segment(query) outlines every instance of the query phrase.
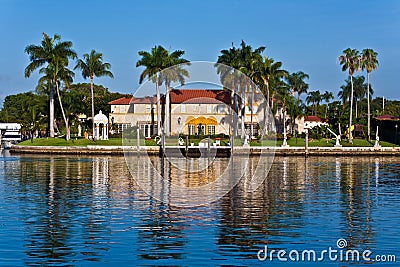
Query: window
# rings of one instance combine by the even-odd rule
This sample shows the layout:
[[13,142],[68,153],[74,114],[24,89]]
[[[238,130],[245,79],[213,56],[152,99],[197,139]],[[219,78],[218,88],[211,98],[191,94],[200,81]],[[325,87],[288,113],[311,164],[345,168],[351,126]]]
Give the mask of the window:
[[145,106],[146,110],[145,112],[148,113],[152,112],[151,111],[151,105],[147,105]]
[[213,105],[209,104],[207,106],[207,113],[212,113],[212,106]]
[[122,105],[120,107],[120,113],[125,113],[125,107],[126,106]]
[[118,123],[115,123],[116,132],[118,133],[122,133],[123,131],[129,127],[130,127],[130,124],[120,123],[116,124]]
[[186,113],[186,105],[185,104],[181,104],[181,113]]
[[152,133],[151,131],[152,129],[151,124],[147,123],[144,123],[140,125],[140,127],[142,131],[143,136],[146,138],[150,138]]
[[194,135],[195,133],[195,125],[189,124],[188,127],[188,134],[190,135]]
[[210,135],[214,135],[215,133],[215,125],[208,125],[208,129],[207,127],[208,133]]

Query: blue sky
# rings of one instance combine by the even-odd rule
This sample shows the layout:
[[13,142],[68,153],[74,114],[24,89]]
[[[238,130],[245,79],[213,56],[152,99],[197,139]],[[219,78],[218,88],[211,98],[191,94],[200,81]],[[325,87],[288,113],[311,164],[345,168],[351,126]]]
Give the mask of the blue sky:
[[[336,94],[347,75],[341,71],[337,58],[343,50],[349,47],[358,49],[371,48],[379,53],[380,66],[371,76],[375,96],[382,96],[399,99],[397,76],[400,72],[400,1],[393,0],[373,1],[369,0],[357,1],[328,0],[288,1],[219,1],[213,0],[191,1],[104,1],[100,0],[94,1],[0,0],[0,31],[1,35],[0,50],[0,102],[9,94],[34,90],[39,76],[37,72],[28,79],[24,78],[24,69],[28,63],[28,58],[23,49],[29,44],[40,44],[43,31],[51,35],[60,34],[63,40],[71,40],[79,57],[93,49],[103,53],[104,60],[111,63],[115,79],[101,78],[94,81],[114,91],[132,93],[138,88],[138,78],[142,69],[134,67],[138,58],[137,51],[148,50],[159,44],[171,50],[180,49],[186,51],[185,58],[194,61],[216,61],[220,50],[229,48],[233,42],[237,47],[242,39],[253,47],[266,46],[265,55],[283,62],[283,67],[291,72],[302,70],[310,75],[310,90],[332,91]],[[75,82],[83,82],[80,74],[76,73]]]

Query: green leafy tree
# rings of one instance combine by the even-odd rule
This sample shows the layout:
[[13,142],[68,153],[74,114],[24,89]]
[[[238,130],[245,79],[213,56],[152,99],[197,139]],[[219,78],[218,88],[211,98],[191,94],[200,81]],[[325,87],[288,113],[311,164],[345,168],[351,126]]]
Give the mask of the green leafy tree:
[[[25,77],[27,78],[37,69],[53,64],[53,67],[49,67],[53,69],[55,65],[55,61],[67,63],[69,58],[73,59],[76,57],[76,53],[71,48],[73,43],[69,41],[61,41],[61,36],[56,34],[51,38],[45,33],[43,33],[43,40],[41,41],[41,45],[29,45],[25,48],[25,52],[29,55],[30,62],[25,69]],[[56,80],[49,77],[49,129],[50,137],[54,137],[54,85],[56,84]]]
[[14,95],[10,95],[6,96],[4,102],[2,110],[0,112],[0,122],[11,122],[20,123],[22,126],[21,132],[25,134],[28,133],[32,136],[33,133],[37,130],[44,130],[46,125],[43,125],[43,121],[47,118],[47,99],[45,95],[40,95],[30,92],[21,93]]
[[370,140],[371,127],[370,116],[371,118],[370,109],[370,88],[369,90],[370,84],[370,73],[374,70],[376,70],[379,63],[377,59],[377,55],[379,54],[372,49],[367,48],[362,51],[361,60],[361,69],[367,71],[367,104],[368,108],[367,115],[367,124],[368,122],[367,128],[368,128],[367,132],[368,140]]
[[90,78],[91,105],[92,117],[93,140],[95,140],[94,129],[95,129],[94,124],[94,117],[95,115],[94,102],[93,81],[94,77],[98,77],[107,76],[111,78],[114,77],[111,71],[110,72],[111,67],[110,63],[103,63],[103,53],[98,53],[94,50],[91,50],[90,54],[84,54],[83,56],[84,60],[80,59],[78,60],[74,69],[79,69],[82,71],[82,75],[84,79]]
[[[93,84],[94,97],[96,105],[95,106],[95,113],[97,113],[101,110],[107,117],[110,110],[110,106],[107,102],[123,97],[133,97],[129,94],[125,94],[114,92],[110,92],[109,89],[104,87],[105,86]],[[80,113],[85,114],[91,114],[91,95],[90,91],[91,83],[75,83],[65,88],[69,94],[76,94],[79,98],[82,104],[79,109],[72,111],[76,114]],[[88,126],[92,127],[91,122]]]
[[353,113],[352,114],[353,105],[353,101],[354,97],[353,96],[354,92],[353,87],[353,76],[356,71],[358,71],[359,67],[359,51],[355,49],[348,48],[342,52],[344,53],[338,57],[340,65],[342,65],[342,71],[348,71],[349,75],[350,75],[351,87],[350,107],[349,124],[350,129],[349,138],[349,143],[353,144],[352,143],[352,133],[351,129],[352,123],[352,119]]

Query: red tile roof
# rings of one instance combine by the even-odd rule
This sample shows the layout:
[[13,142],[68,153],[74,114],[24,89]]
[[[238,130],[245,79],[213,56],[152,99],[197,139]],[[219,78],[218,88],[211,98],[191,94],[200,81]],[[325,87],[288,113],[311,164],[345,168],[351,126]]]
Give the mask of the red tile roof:
[[131,103],[136,104],[149,104],[154,103],[154,105],[157,101],[157,97],[155,96],[144,96],[146,97],[137,98],[133,97],[131,101]]
[[189,103],[193,103],[206,104],[213,103],[217,104],[222,102],[226,104],[230,104],[231,102],[230,95],[229,91],[220,90],[198,89],[175,89],[170,91],[171,102],[172,104]]
[[129,105],[131,100],[132,100],[132,97],[124,97],[108,102],[108,104],[113,105]]
[[[231,103],[229,91],[219,90],[197,89],[173,89],[170,93],[171,104],[189,103],[210,104],[208,103],[217,104],[222,102],[229,105]],[[109,102],[108,104],[113,105],[128,105],[132,103],[135,104],[145,104],[156,103],[156,96],[146,96],[141,98],[131,97],[132,98],[123,97]],[[162,94],[160,103],[164,104],[165,98]]]
[[323,120],[317,116],[305,116],[304,121],[310,121],[319,122],[323,122]]
[[383,115],[379,116],[376,116],[375,119],[378,120],[400,120],[400,117],[398,117],[390,115]]

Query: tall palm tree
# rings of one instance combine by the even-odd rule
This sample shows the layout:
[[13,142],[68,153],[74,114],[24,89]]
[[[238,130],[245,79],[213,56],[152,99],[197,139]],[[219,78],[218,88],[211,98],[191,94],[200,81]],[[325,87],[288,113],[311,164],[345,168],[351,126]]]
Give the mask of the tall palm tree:
[[294,102],[294,96],[290,93],[291,87],[287,85],[289,84],[281,83],[281,85],[277,90],[277,100],[279,105],[280,103],[283,116],[283,122],[282,120],[283,126],[283,132],[284,138],[283,147],[287,145],[286,116],[287,117],[288,106],[289,106],[291,105],[289,104]]
[[297,96],[298,102],[300,99],[300,95],[303,93],[307,93],[308,89],[308,85],[305,81],[305,79],[309,79],[309,75],[301,71],[298,71],[287,76],[286,81],[289,86],[290,86],[292,95],[294,96],[294,93],[297,92]]
[[333,93],[328,91],[324,91],[326,92],[321,96],[322,98],[325,102],[326,103],[325,118],[326,120],[328,108],[328,105],[331,99],[334,99]]
[[367,93],[367,84],[365,84],[365,77],[363,76],[355,76],[353,79],[354,93],[355,111],[355,116],[357,119],[359,114],[358,109],[358,104],[359,100],[363,99]]
[[91,50],[90,54],[84,54],[83,56],[84,60],[80,59],[78,60],[74,69],[79,69],[82,71],[82,75],[84,79],[89,78],[90,80],[91,94],[92,128],[92,132],[93,140],[95,140],[95,136],[94,131],[95,130],[94,119],[95,114],[94,107],[94,102],[93,81],[94,77],[98,77],[107,76],[111,78],[115,77],[110,70],[111,68],[111,63],[103,63],[103,53],[98,53],[94,50]]
[[[250,136],[253,137],[254,135],[253,114],[254,112],[254,91],[258,89],[254,87],[254,83],[256,80],[256,75],[258,71],[258,65],[263,61],[262,54],[265,49],[264,45],[253,50],[253,48],[242,40],[240,50],[240,59],[242,66],[238,69],[250,79],[244,79],[244,87],[242,91],[243,106],[242,107],[242,129],[245,129],[245,113],[246,101],[250,111]],[[246,96],[246,92],[250,92],[250,97]],[[242,137],[245,137],[245,132],[242,130]]]
[[138,53],[141,58],[136,62],[136,67],[144,66],[145,68],[141,74],[139,80],[140,85],[146,77],[151,80],[155,84],[156,88],[157,106],[157,134],[160,135],[161,133],[161,106],[160,99],[161,99],[159,87],[162,85],[163,81],[160,77],[160,72],[166,67],[166,63],[168,55],[168,51],[160,45],[158,45],[151,49],[150,53],[146,51],[139,51]]
[[190,77],[189,72],[183,67],[190,64],[188,60],[181,58],[185,52],[181,50],[177,50],[169,53],[165,59],[165,68],[160,74],[160,79],[164,81],[166,89],[165,115],[165,121],[166,123],[165,128],[165,132],[166,136],[170,136],[171,132],[170,117],[170,93],[171,87],[170,89],[171,82],[179,82],[183,86],[185,79]]
[[220,75],[220,80],[224,87],[229,89],[231,94],[231,102],[232,110],[230,108],[232,121],[231,120],[232,129],[232,133],[235,137],[238,133],[238,113],[239,107],[238,98],[236,94],[238,90],[239,84],[241,80],[242,74],[238,70],[240,67],[239,52],[240,54],[239,48],[234,47],[232,42],[232,47],[228,49],[221,50],[216,64],[215,65],[217,69],[217,74]]
[[322,99],[322,97],[319,91],[312,91],[310,92],[309,92],[307,97],[306,98],[306,103],[308,104],[312,103],[313,107],[313,113],[316,117],[317,115],[317,109]]
[[[266,48],[262,46],[255,49],[248,45],[242,40],[239,48],[236,48],[232,43],[232,47],[228,50],[220,50],[221,54],[218,58],[217,63],[223,64],[225,65],[217,65],[217,73],[220,74],[222,83],[225,84],[226,80],[231,81],[233,86],[230,87],[232,94],[232,99],[235,112],[242,114],[241,125],[242,130],[241,133],[243,139],[245,134],[244,127],[245,129],[244,114],[246,104],[249,105],[251,113],[251,135],[253,135],[253,105],[254,89],[249,79],[244,79],[244,74],[254,81],[257,80],[258,67],[262,61],[262,53]],[[246,91],[248,91],[251,90],[251,95],[250,100],[246,102]],[[237,133],[237,124],[233,131],[235,136]],[[242,101],[238,101],[236,95],[239,94]],[[239,102],[242,102],[239,109]],[[235,113],[233,117],[238,117]],[[226,68],[226,65],[232,68]],[[234,120],[238,123],[238,120]]]
[[[25,77],[29,78],[33,71],[46,65],[52,64],[54,60],[64,59],[64,63],[65,61],[68,66],[68,59],[72,59],[76,58],[76,53],[71,48],[73,43],[69,41],[61,41],[61,36],[56,34],[51,38],[45,33],[43,33],[43,40],[41,41],[41,45],[29,45],[25,48],[25,52],[29,55],[30,62],[25,69]],[[54,85],[57,81],[53,79],[49,79],[50,88],[49,93],[49,129],[50,137],[54,137]]]
[[369,91],[370,83],[370,74],[373,70],[377,69],[377,67],[379,64],[377,57],[378,53],[376,52],[372,49],[367,48],[362,51],[361,60],[361,68],[362,70],[366,69],[367,71],[367,103],[368,109],[367,114],[368,120],[367,118],[368,128],[368,135],[368,140],[370,140],[370,89]]
[[[358,118],[358,100],[364,98],[367,93],[367,85],[365,82],[365,77],[363,76],[354,76],[353,79],[353,101],[355,101],[356,118],[357,116]],[[342,104],[346,104],[349,99],[350,101],[351,93],[351,81],[349,76],[345,81],[345,84],[340,87],[342,89],[338,92],[338,96],[342,99]],[[368,91],[369,91],[369,95],[373,95],[374,92],[371,86]]]
[[296,119],[298,119],[304,116],[304,108],[305,108],[304,104],[300,101],[300,102],[294,98],[296,97],[291,96],[288,100],[289,100],[286,104],[286,106],[287,112],[290,118],[291,126],[291,133],[294,134],[295,132]]
[[44,67],[38,72],[45,75],[39,79],[39,84],[43,84],[47,80],[53,81],[56,86],[56,91],[59,101],[60,107],[65,125],[66,129],[66,140],[69,141],[70,137],[69,117],[65,115],[65,110],[63,104],[60,93],[60,87],[62,82],[67,86],[71,85],[74,75],[74,73],[67,68],[68,60],[62,57],[58,57],[53,60],[47,67]]
[[267,132],[270,131],[270,123],[265,120],[267,119],[266,112],[266,108],[272,107],[273,103],[272,98],[274,94],[270,92],[271,87],[274,91],[276,91],[271,84],[273,85],[275,81],[279,81],[288,76],[288,71],[281,69],[282,65],[282,62],[274,62],[274,59],[264,56],[261,62],[257,66],[257,70],[255,74],[254,79],[255,83],[259,86],[261,91],[264,95],[267,101],[266,100],[264,111],[264,123],[266,126]]
[[349,143],[352,144],[352,133],[351,129],[352,125],[352,119],[353,113],[352,115],[354,93],[353,86],[353,76],[355,72],[359,70],[359,51],[355,49],[348,48],[342,52],[344,53],[338,57],[340,65],[342,65],[342,71],[346,71],[348,70],[350,76],[351,86],[350,108],[349,125]]
[[274,62],[274,59],[264,56],[262,60],[257,67],[257,71],[255,74],[255,81],[257,85],[258,85],[268,101],[270,106],[272,106],[272,100],[270,90],[270,83],[275,80],[279,80],[288,76],[288,71],[281,69],[282,65],[282,62]]

